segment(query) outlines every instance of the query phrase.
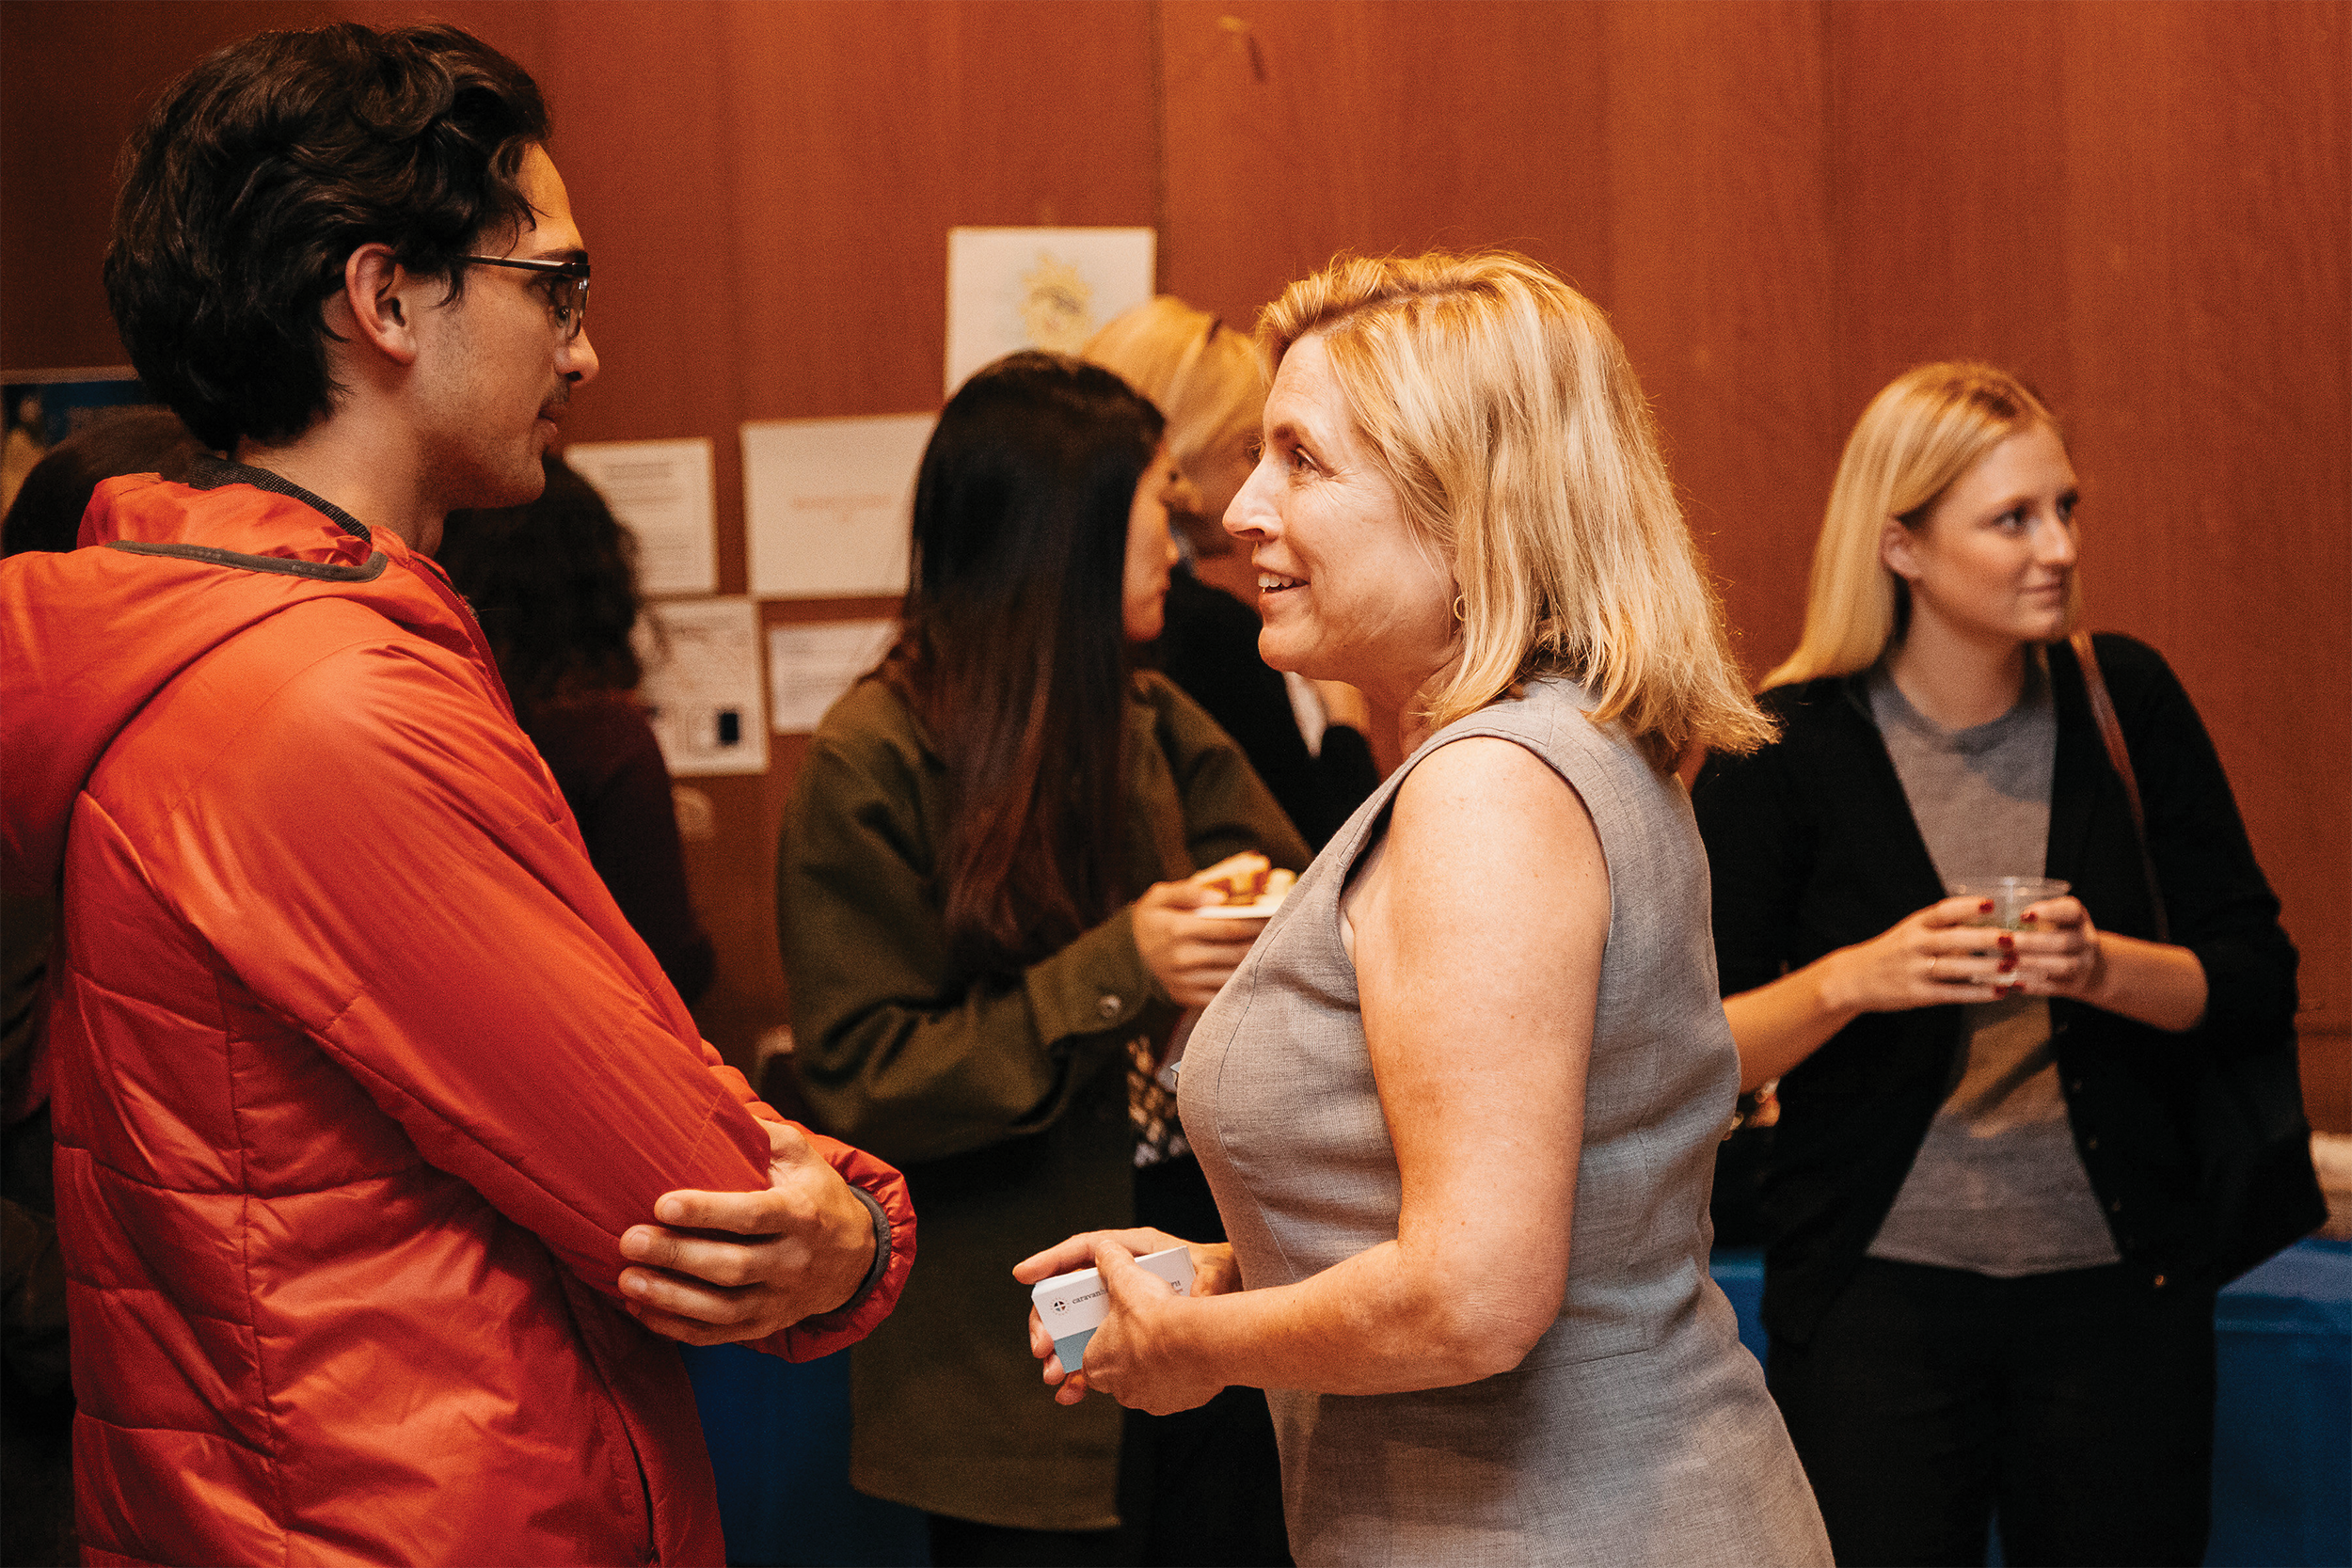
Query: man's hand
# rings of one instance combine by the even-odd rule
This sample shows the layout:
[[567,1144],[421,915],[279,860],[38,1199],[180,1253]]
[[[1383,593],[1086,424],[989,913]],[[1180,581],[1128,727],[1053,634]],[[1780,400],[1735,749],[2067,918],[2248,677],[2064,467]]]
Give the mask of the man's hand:
[[794,1127],[766,1121],[771,1150],[770,1189],[753,1194],[675,1190],[656,1200],[654,1224],[633,1226],[620,1239],[621,1255],[639,1267],[625,1268],[618,1280],[628,1310],[650,1329],[682,1342],[702,1345],[761,1339],[812,1316],[842,1307],[864,1281],[875,1258],[876,1240],[871,1212]]

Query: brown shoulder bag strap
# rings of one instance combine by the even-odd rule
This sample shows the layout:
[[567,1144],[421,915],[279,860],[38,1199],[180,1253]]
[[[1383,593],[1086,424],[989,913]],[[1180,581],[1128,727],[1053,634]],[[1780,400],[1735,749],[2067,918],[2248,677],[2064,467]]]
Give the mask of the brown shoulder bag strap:
[[2089,631],[2077,630],[2069,639],[2077,657],[2092,714],[2100,730],[2110,763],[2122,784],[2133,824],[2158,941],[2169,941],[2169,926],[2165,903],[2149,847],[2145,814],[2142,800],[2119,721],[2101,671]]

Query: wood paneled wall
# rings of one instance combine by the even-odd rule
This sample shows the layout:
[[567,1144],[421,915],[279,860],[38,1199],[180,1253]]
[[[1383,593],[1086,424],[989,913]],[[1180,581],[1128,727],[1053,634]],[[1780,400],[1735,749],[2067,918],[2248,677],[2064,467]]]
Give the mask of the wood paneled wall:
[[[922,410],[939,402],[946,228],[961,224],[1154,224],[1164,286],[1246,324],[1282,283],[1341,251],[1509,244],[1553,266],[1611,309],[1645,380],[1748,666],[1761,672],[1794,642],[1819,514],[1845,432],[1879,385],[1923,358],[1983,356],[2026,373],[2062,409],[2085,490],[2085,574],[2092,619],[2162,646],[2207,717],[2304,957],[2305,1053],[2316,1119],[2352,1127],[2352,8],[2309,3],[1776,0],[1756,4],[960,0],[958,4],[601,0],[8,2],[0,7],[0,361],[11,368],[119,362],[96,284],[117,146],[142,104],[204,49],[263,26],[437,16],[470,26],[535,72],[556,111],[555,150],[600,266],[595,335],[606,370],[574,406],[573,439],[709,436],[717,449],[723,591],[745,585],[738,426],[743,420]],[[786,1012],[770,893],[774,824],[801,750],[785,737],[767,777],[708,781],[721,832],[689,850],[698,903],[722,945],[722,977],[702,1022],[737,1056]],[[888,609],[869,603],[766,606],[771,622]]]

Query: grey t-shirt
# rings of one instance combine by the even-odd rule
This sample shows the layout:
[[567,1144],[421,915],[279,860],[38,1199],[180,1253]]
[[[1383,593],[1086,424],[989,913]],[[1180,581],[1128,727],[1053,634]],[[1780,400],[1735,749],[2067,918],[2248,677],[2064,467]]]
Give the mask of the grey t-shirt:
[[[2044,999],[2014,996],[2006,1001],[1964,1007],[1965,1052],[1955,1058],[1955,1077],[1868,1255],[2009,1277],[2116,1262],[2120,1258],[2074,1147],[2052,1047],[2049,1007]],[[1870,677],[1871,709],[1939,875],[1947,886],[2002,875],[2039,876],[2044,869],[2056,736],[2055,713],[2038,661],[2032,661],[2020,703],[1996,720],[1963,731],[1944,731],[1914,707],[1881,666]]]

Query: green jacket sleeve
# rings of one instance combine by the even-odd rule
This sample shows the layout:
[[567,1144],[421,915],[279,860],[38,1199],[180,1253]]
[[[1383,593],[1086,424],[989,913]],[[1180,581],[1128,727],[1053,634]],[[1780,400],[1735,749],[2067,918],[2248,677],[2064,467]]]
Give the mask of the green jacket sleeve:
[[933,877],[943,773],[895,696],[870,682],[843,702],[817,736],[786,813],[778,857],[779,922],[803,1091],[829,1129],[898,1163],[930,1161],[1035,1132],[1053,1123],[1131,1036],[1152,1026],[1147,1011],[1169,1011],[1136,952],[1124,911],[1019,976],[963,981],[951,958]]
[[[819,729],[786,812],[778,856],[779,924],[803,1091],[831,1132],[898,1164],[928,1162],[1034,1133],[1055,1123],[1087,1085],[1122,1057],[1129,1037],[1166,1032],[1178,1015],[1137,953],[1127,909],[1017,975],[966,980],[952,962],[933,876],[946,775],[896,696],[870,681],[847,697]],[[1232,744],[1189,701],[1154,677],[1141,689],[1184,814],[1184,842],[1196,867],[1245,848],[1261,847],[1280,864],[1303,865],[1307,849]]]

